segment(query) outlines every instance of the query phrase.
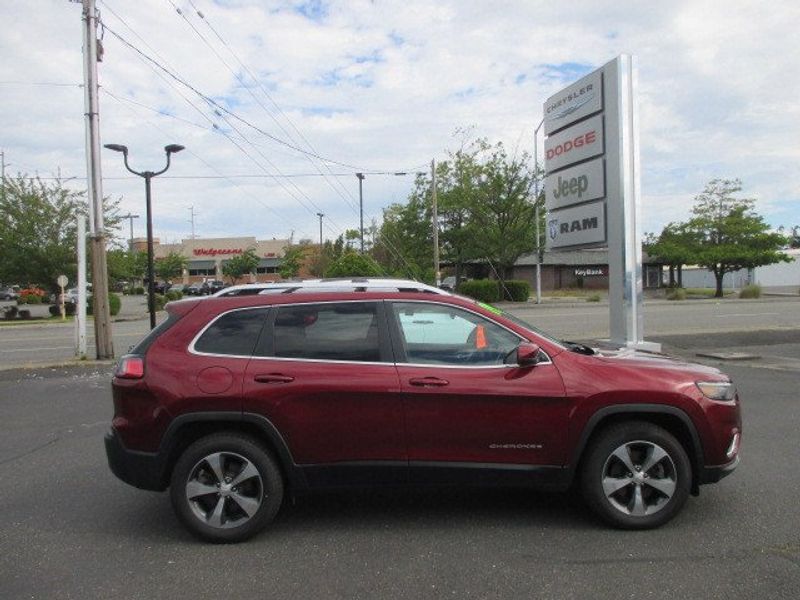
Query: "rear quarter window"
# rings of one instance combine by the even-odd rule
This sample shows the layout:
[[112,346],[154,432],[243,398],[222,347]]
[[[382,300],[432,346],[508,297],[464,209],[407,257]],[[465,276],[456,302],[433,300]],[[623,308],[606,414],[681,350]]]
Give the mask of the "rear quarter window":
[[239,356],[251,356],[265,322],[269,309],[265,308],[235,310],[221,315],[206,328],[195,342],[193,348],[197,352],[207,354],[232,355]]

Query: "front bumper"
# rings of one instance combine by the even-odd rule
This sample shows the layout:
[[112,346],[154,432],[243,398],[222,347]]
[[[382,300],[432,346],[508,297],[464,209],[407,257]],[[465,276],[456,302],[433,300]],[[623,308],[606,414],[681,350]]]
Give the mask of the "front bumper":
[[701,474],[701,484],[706,484],[715,483],[728,476],[738,467],[740,460],[738,454],[732,461],[726,464],[708,467],[705,466]]
[[128,484],[141,489],[157,491],[164,491],[168,486],[164,476],[164,465],[159,454],[133,451],[126,448],[112,428],[104,437],[107,457],[110,469],[118,478]]

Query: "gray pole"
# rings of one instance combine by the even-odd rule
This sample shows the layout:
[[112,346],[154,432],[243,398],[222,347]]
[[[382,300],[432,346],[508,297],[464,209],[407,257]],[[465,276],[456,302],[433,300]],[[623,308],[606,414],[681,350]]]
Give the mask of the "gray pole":
[[536,303],[541,305],[541,251],[540,236],[539,191],[538,151],[538,133],[545,119],[542,119],[535,129],[534,136],[534,168],[535,206],[536,256]]
[[191,239],[195,240],[195,214],[194,207],[193,205],[189,207],[191,217],[190,221],[191,225]]
[[77,272],[78,300],[75,320],[76,330],[76,356],[81,359],[86,357],[86,248],[85,216],[79,214],[77,218],[77,255],[78,259]]
[[435,167],[435,158],[431,162],[432,184],[432,212],[433,246],[434,270],[435,284],[438,288],[441,284],[439,253],[438,231],[438,217],[437,194],[437,187]]
[[151,329],[154,329],[156,325],[154,266],[153,236],[152,225],[151,195],[151,179],[154,173],[146,172],[144,174],[146,193],[147,248],[148,297],[148,307]]
[[362,255],[364,252],[364,239],[363,216],[363,187],[364,173],[356,173],[356,175],[359,180],[359,204],[360,226],[360,248]]
[[322,220],[325,214],[321,213],[316,213],[319,219],[319,236],[320,252],[322,252],[323,240],[323,235]]
[[2,177],[2,196],[4,200],[5,198],[5,155],[4,151],[0,151],[0,161]]
[[128,214],[120,216],[120,219],[128,219],[130,228],[129,245],[129,251],[133,251],[133,236],[134,238],[133,229],[133,219],[139,218],[139,215],[134,215],[128,212]]
[[102,183],[100,161],[99,110],[97,69],[97,15],[95,0],[83,0],[83,48],[86,138],[87,180],[92,252],[91,262],[93,291],[93,306],[96,354],[97,360],[112,359],[114,354],[108,295],[108,286],[102,192]]

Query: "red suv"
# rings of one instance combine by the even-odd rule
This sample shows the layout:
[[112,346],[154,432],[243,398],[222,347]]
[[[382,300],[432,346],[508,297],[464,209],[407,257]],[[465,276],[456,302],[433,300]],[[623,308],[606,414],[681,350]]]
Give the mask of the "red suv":
[[120,361],[113,378],[114,417],[105,441],[110,468],[122,480],[141,489],[169,490],[177,516],[193,533],[213,542],[239,541],[256,533],[275,516],[285,495],[321,488],[350,486],[460,484],[527,486],[562,491],[577,483],[590,507],[610,524],[625,528],[655,528],[672,518],[701,484],[715,482],[736,469],[741,431],[740,403],[731,379],[715,369],[631,351],[608,353],[554,339],[500,309],[414,282],[358,280],[238,286],[208,298],[168,303],[168,318]]

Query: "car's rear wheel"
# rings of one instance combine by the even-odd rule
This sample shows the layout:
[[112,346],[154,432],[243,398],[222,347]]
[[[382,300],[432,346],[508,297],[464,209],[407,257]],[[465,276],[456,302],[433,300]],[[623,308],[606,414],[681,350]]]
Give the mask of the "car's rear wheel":
[[236,433],[221,433],[202,438],[187,448],[178,460],[172,473],[170,494],[174,510],[181,521],[191,532],[205,540],[222,543],[242,541],[257,533],[273,519],[281,505],[284,489],[281,472],[273,455],[254,438]]
[[628,529],[642,529],[658,527],[671,519],[681,510],[689,495],[691,484],[691,464],[684,448],[674,436],[664,429],[648,422],[634,421],[614,425],[603,431],[592,441],[583,464],[581,479],[583,494],[591,509],[612,525]]

